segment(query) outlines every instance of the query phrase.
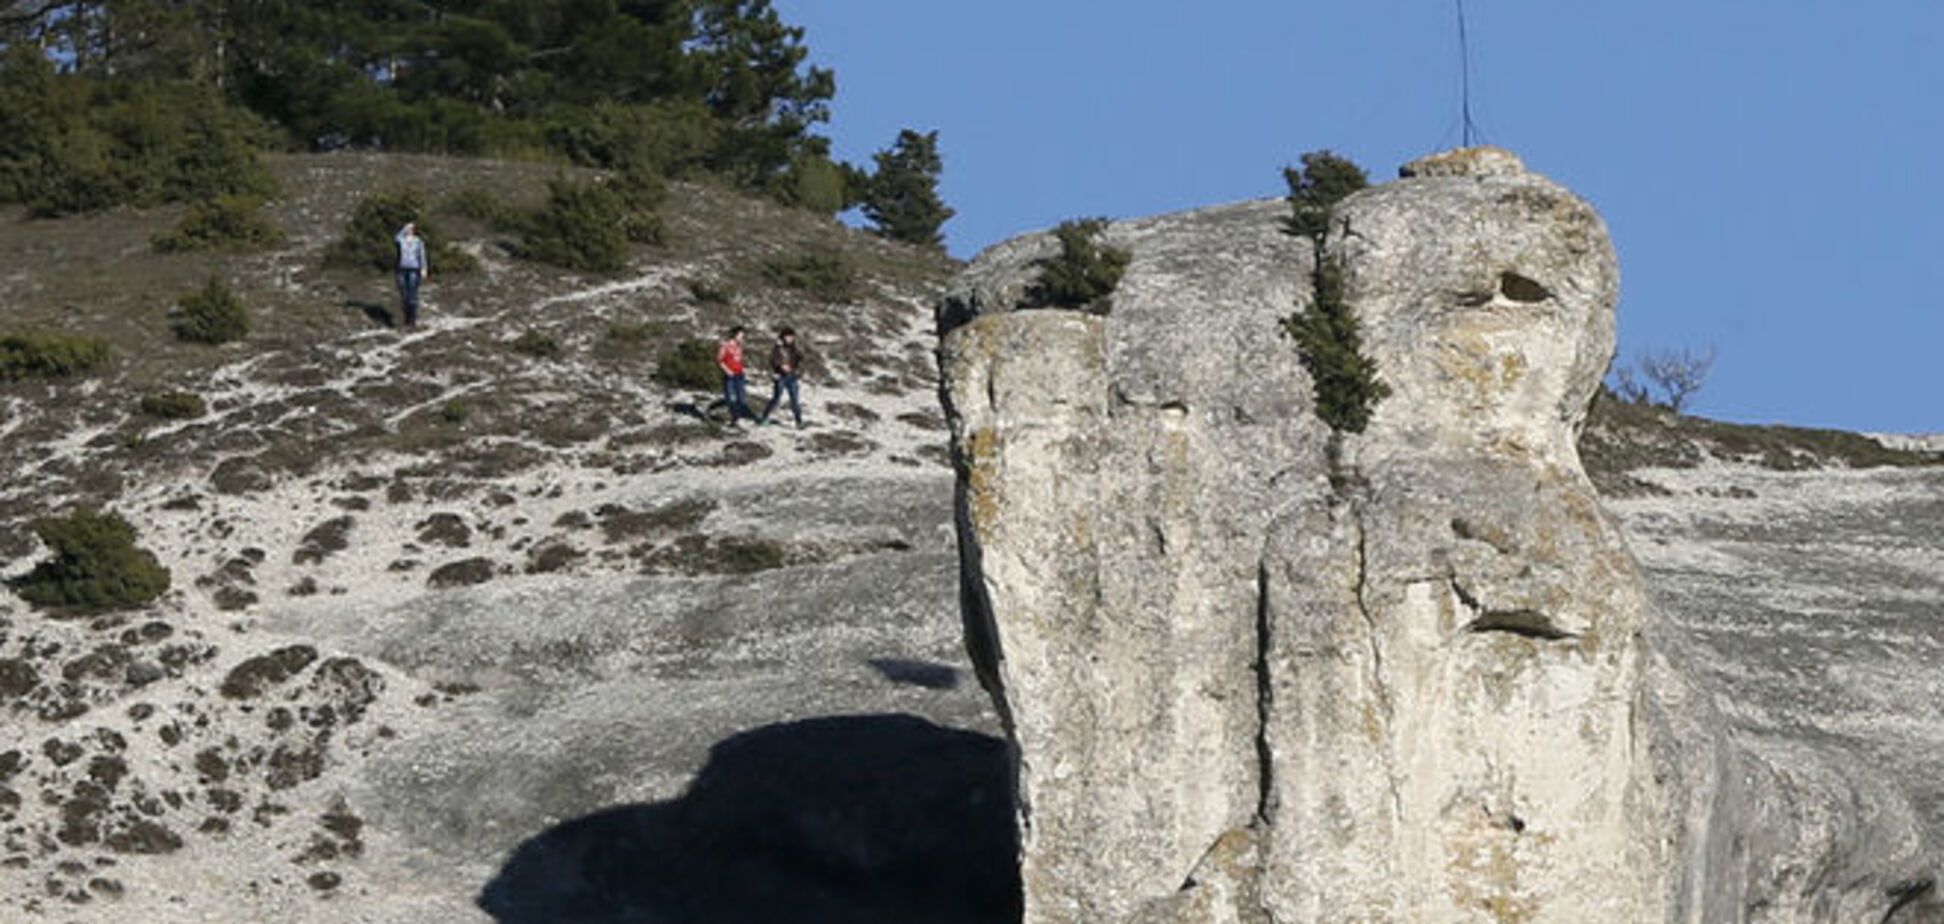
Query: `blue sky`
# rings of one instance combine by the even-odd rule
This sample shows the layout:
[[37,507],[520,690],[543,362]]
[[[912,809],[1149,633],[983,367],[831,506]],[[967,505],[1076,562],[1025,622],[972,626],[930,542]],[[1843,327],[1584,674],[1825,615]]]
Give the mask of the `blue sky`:
[[[1944,98],[1944,4],[1934,0],[1744,0],[1636,0],[1626,3],[1466,0],[1473,53],[1473,111],[1484,136],[1593,201],[1608,221],[1622,259],[1621,358],[1660,348],[1717,348],[1718,363],[1692,409],[1722,419],[1907,432],[1944,432]],[[904,127],[939,131],[946,168],[940,191],[959,214],[946,228],[950,251],[965,258],[999,239],[1082,215],[1128,217],[1283,193],[1280,168],[1306,150],[1333,148],[1387,179],[1402,162],[1460,141],[1454,0],[1242,0],[1214,5],[1157,0],[775,0],[786,21],[805,27],[815,63],[836,70],[839,86],[830,131],[838,156],[864,164]]]

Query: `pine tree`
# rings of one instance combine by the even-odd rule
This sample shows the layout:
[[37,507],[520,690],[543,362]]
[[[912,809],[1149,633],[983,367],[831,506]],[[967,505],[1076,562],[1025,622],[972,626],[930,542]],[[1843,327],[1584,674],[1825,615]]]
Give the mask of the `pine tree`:
[[1326,149],[1302,154],[1300,169],[1284,167],[1284,176],[1290,191],[1286,199],[1292,204],[1293,214],[1284,224],[1290,234],[1309,237],[1319,244],[1325,232],[1329,212],[1336,202],[1368,185],[1367,175],[1359,165]]
[[1284,221],[1286,232],[1310,238],[1316,261],[1312,276],[1313,302],[1283,320],[1284,330],[1295,342],[1300,361],[1312,379],[1315,412],[1336,434],[1364,432],[1376,405],[1390,394],[1390,387],[1379,378],[1374,360],[1363,352],[1360,322],[1345,300],[1342,267],[1324,254],[1329,215],[1338,201],[1367,186],[1366,174],[1357,164],[1325,150],[1303,154],[1300,168],[1284,168],[1293,215]]
[[876,171],[867,182],[863,197],[863,213],[875,226],[875,233],[892,240],[934,247],[943,245],[941,226],[956,213],[937,196],[937,183],[943,167],[937,148],[937,132],[920,133],[907,129],[901,131],[893,147],[875,154]]

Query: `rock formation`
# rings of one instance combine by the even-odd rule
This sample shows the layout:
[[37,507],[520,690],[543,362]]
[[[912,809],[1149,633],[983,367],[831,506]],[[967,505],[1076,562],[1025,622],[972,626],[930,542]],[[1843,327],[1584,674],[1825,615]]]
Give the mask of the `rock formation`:
[[[1337,205],[1322,253],[1343,268],[1346,300],[1362,320],[1368,353],[1392,390],[1363,434],[1333,434],[1311,414],[1311,386],[1277,322],[1309,298],[1312,246],[1281,231],[1281,203],[1249,203],[1113,225],[1106,240],[1134,254],[1107,316],[1017,310],[1051,241],[1041,234],[998,245],[969,266],[942,308],[944,391],[958,461],[963,610],[970,649],[1014,739],[1026,922],[1575,921],[1733,920],[1786,862],[1869,878],[1831,857],[1859,839],[1911,829],[1908,818],[1862,819],[1846,832],[1801,821],[1839,804],[1843,794],[1754,760],[1726,738],[1709,702],[1650,645],[1654,625],[1638,568],[1581,467],[1574,439],[1613,348],[1618,269],[1602,222],[1590,206],[1498,149],[1475,149],[1432,157]],[[1887,912],[1898,886],[1871,882],[1838,897],[1778,894],[1760,920],[1853,920],[1848,911]]]

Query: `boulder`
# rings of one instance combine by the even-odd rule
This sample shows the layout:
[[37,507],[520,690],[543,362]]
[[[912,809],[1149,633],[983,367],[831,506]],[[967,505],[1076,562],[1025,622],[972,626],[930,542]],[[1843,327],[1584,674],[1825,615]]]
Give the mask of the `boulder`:
[[[961,598],[968,648],[1013,742],[1025,922],[1563,921],[1886,920],[1927,892],[1917,816],[1899,794],[1812,744],[1744,741],[1665,633],[1624,535],[1602,506],[1580,463],[1575,439],[1613,350],[1618,266],[1602,220],[1586,202],[1497,149],[1436,154],[1337,204],[1323,246],[1284,233],[1282,202],[1245,203],[1109,225],[1104,240],[1132,254],[1107,315],[1028,309],[1036,262],[1056,249],[1046,233],[998,244],[969,265],[940,307],[942,383],[958,469]],[[1317,258],[1337,263],[1369,356],[1389,389],[1363,433],[1334,433],[1313,414],[1312,386],[1279,322],[1309,304]]]

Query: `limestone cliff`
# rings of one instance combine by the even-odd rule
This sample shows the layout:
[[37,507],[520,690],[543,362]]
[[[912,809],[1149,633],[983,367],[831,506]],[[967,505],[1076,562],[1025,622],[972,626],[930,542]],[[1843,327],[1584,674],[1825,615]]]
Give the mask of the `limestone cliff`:
[[[1015,310],[1049,241],[1034,235],[994,247],[970,266],[942,307],[944,390],[959,465],[962,595],[969,645],[1014,739],[1026,922],[1851,920],[1892,911],[1912,850],[1865,854],[1899,861],[1863,870],[1844,851],[1860,839],[1916,840],[1896,796],[1776,771],[1725,737],[1710,700],[1651,645],[1655,623],[1635,561],[1583,472],[1574,440],[1612,349],[1618,268],[1603,224],[1591,206],[1499,150],[1470,150],[1427,159],[1336,207],[1323,252],[1344,269],[1345,298],[1364,324],[1366,349],[1392,390],[1365,433],[1332,435],[1311,413],[1311,385],[1276,323],[1307,299],[1313,248],[1280,231],[1281,203],[1251,203],[1113,225],[1106,238],[1134,255],[1107,316]],[[1802,820],[1852,796],[1875,813],[1820,841]],[[1786,866],[1851,877],[1813,895],[1762,892]]]

